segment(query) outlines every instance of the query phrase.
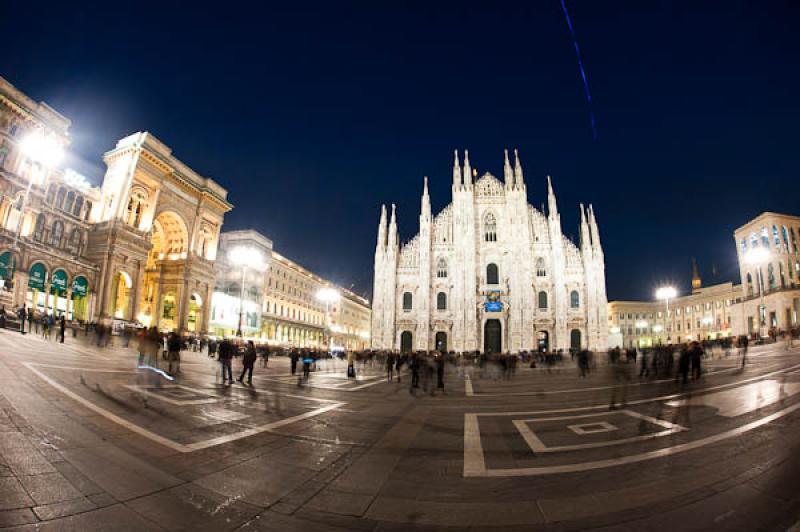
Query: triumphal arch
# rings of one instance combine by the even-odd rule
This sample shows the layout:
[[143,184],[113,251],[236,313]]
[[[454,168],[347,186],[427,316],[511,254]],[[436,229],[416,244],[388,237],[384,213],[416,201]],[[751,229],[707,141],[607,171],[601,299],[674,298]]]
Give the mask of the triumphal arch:
[[97,286],[99,318],[104,321],[132,321],[165,329],[192,332],[207,332],[218,240],[224,214],[233,207],[227,200],[227,191],[211,179],[201,176],[172,155],[172,150],[148,132],[138,132],[122,139],[103,157],[107,168],[95,214],[96,223],[90,235],[88,249],[92,259],[101,265],[101,277]]

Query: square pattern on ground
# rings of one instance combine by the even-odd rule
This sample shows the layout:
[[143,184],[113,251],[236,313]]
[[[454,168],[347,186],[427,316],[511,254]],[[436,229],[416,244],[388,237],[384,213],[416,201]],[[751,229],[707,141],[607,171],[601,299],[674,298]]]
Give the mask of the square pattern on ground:
[[225,386],[199,383],[193,386],[163,382],[162,378],[151,371],[73,367],[33,363],[25,363],[27,367],[38,377],[57,390],[88,409],[144,437],[181,452],[190,452],[215,446],[276,429],[317,416],[343,406],[344,402],[247,387]]
[[[529,418],[512,420],[514,424],[530,448],[536,453],[544,453],[572,451],[616,445],[646,440],[668,435],[686,429],[672,423],[651,417],[629,410],[618,410],[607,412],[569,416]],[[599,417],[615,418],[616,426],[604,421],[593,421]],[[587,419],[586,423],[568,424],[569,421]]]

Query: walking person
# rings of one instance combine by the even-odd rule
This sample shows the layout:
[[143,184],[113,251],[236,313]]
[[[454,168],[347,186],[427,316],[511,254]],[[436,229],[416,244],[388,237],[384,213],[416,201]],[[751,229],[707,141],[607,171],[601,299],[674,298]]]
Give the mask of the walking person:
[[438,353],[436,360],[437,384],[437,389],[442,391],[444,394],[444,384],[445,362],[444,356],[442,353]]
[[692,379],[695,380],[699,380],[701,376],[702,371],[701,369],[702,359],[705,353],[701,344],[695,341],[693,343],[690,351]]
[[386,364],[387,382],[392,382],[393,378],[393,374],[395,363],[395,354],[391,353],[387,355]]
[[586,349],[582,349],[577,353],[578,358],[578,362],[580,370],[580,376],[583,378],[587,377],[589,370],[589,351]]
[[237,380],[242,384],[246,371],[248,374],[248,385],[252,385],[252,380],[254,365],[257,359],[257,353],[253,340],[248,340],[245,349],[243,357],[243,368],[239,378]]
[[66,325],[65,316],[63,313],[60,318],[59,324],[60,334],[60,343],[64,344],[65,340],[65,333]]
[[25,306],[22,306],[17,312],[17,316],[19,320],[20,324],[20,331],[21,335],[25,335],[25,323],[26,315],[27,315]]
[[640,378],[649,376],[649,370],[648,359],[649,349],[643,349],[641,356],[641,367],[639,375]]
[[[169,334],[167,340],[168,362],[168,374],[173,375],[180,371],[180,352],[182,345],[181,338],[174,331]],[[175,373],[173,373],[173,366],[175,369]]]
[[224,338],[218,348],[218,359],[221,365],[222,379],[222,384],[226,384],[226,375],[231,385],[233,383],[231,361],[235,349],[233,344],[228,338]]
[[742,335],[740,338],[740,342],[742,357],[741,367],[744,368],[747,362],[747,357],[749,340],[747,335]]
[[290,353],[290,359],[291,375],[295,375],[296,373],[298,358],[298,354],[297,350],[293,348]]
[[411,388],[415,389],[419,388],[420,368],[420,359],[417,353],[413,353],[411,358],[410,367],[412,373]]
[[27,309],[27,313],[28,331],[29,333],[33,330],[32,327],[34,320],[34,315],[32,307],[31,309]]
[[0,329],[4,329],[6,326],[6,311],[4,306],[0,306]]

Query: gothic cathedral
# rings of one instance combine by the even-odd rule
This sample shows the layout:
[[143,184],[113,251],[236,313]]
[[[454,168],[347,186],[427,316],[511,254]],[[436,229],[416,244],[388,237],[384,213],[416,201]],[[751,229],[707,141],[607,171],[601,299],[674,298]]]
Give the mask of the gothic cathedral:
[[586,348],[605,351],[608,336],[604,257],[593,208],[580,206],[580,247],[562,235],[560,216],[549,176],[547,215],[528,204],[523,172],[516,149],[513,169],[506,150],[504,165],[504,183],[488,172],[475,181],[466,150],[462,167],[456,150],[453,171],[452,202],[434,217],[425,178],[419,220],[419,233],[401,247],[393,204],[388,222],[385,205],[381,210],[375,255],[371,337],[373,349],[508,352]]

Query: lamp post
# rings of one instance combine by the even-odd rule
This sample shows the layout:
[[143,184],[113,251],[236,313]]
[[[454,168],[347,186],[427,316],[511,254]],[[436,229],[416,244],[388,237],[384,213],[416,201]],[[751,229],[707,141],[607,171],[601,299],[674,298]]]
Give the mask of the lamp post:
[[[672,286],[664,286],[657,289],[655,294],[657,299],[665,301],[664,327],[665,331],[669,331],[667,324],[667,316],[669,313],[669,300],[677,297],[677,290]],[[671,337],[667,336],[668,343]]]
[[28,201],[31,188],[35,180],[38,184],[43,182],[50,170],[60,162],[64,155],[63,148],[59,142],[51,136],[46,135],[40,131],[34,131],[24,138],[20,144],[20,148],[22,152],[28,159],[37,163],[44,168],[43,176],[35,175],[31,172],[28,176],[28,182],[27,186],[20,209],[18,225],[13,244],[13,249],[17,249],[23,226],[24,218],[24,212]]
[[238,327],[236,332],[236,336],[241,338],[243,335],[242,326],[243,328],[243,313],[244,291],[247,269],[250,268],[259,271],[264,267],[265,263],[262,253],[257,249],[246,246],[241,246],[231,249],[228,253],[228,258],[232,264],[241,267],[242,274],[241,279],[239,305],[239,312]]
[[744,256],[745,263],[756,267],[757,271],[757,276],[761,303],[759,309],[759,336],[763,338],[763,329],[766,325],[766,312],[764,292],[764,286],[762,266],[769,261],[770,256],[768,250],[762,247],[756,247],[750,249]]
[[340,300],[340,294],[336,289],[329,287],[319,289],[316,295],[317,299],[325,304],[326,312],[326,324],[325,331],[327,332],[328,348],[329,352],[332,346],[332,337],[330,333],[331,328],[330,317],[330,306],[334,303]]

